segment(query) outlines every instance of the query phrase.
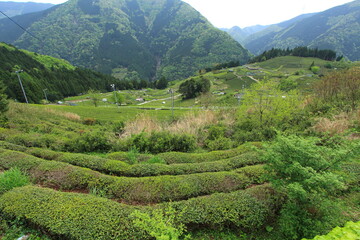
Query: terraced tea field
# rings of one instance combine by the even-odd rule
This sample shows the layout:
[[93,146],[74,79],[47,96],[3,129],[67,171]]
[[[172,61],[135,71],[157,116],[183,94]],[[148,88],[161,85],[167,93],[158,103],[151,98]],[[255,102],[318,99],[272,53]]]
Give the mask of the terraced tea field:
[[[135,210],[150,213],[156,209],[166,209],[170,204],[181,217],[179,221],[191,230],[213,227],[217,228],[232,227],[247,231],[259,229],[267,219],[271,217],[277,204],[280,204],[271,188],[265,184],[263,164],[254,148],[258,144],[246,144],[235,149],[205,153],[166,153],[155,155],[137,155],[137,164],[128,164],[128,154],[121,152],[108,154],[103,157],[80,154],[58,152],[37,148],[29,148],[4,142],[0,142],[0,169],[18,168],[29,175],[34,185],[15,189],[4,194],[0,199],[0,209],[9,216],[23,219],[63,239],[146,239],[148,235],[133,225],[131,215]],[[163,160],[163,164],[148,162],[153,156]]]

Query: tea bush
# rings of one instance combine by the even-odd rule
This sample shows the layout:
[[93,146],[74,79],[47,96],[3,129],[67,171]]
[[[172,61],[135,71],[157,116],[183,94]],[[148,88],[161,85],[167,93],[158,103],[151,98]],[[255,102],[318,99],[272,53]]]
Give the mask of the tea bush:
[[107,194],[116,199],[120,199],[126,202],[154,203],[158,202],[179,200],[219,192],[226,192],[243,189],[253,183],[251,178],[246,175],[248,171],[253,172],[251,168],[259,168],[256,166],[249,167],[245,170],[238,173],[236,171],[230,172],[203,173],[187,175],[149,177],[139,178],[117,177],[104,175],[92,170],[73,166],[68,164],[54,161],[46,161],[20,152],[6,151],[0,152],[0,167],[7,169],[14,167],[18,167],[29,172],[30,176],[35,182],[43,185],[62,189],[77,190],[86,190],[95,187],[101,190],[105,189]]
[[170,152],[158,154],[158,158],[159,157],[165,160],[167,164],[190,163],[210,162],[219,160],[220,159],[225,159],[233,157],[249,151],[255,146],[260,146],[260,144],[255,143],[251,143],[249,144],[245,144],[233,149],[220,151],[214,151],[206,153],[190,153]]
[[25,219],[34,225],[39,226],[57,236],[57,239],[102,239],[106,240],[115,239],[148,239],[144,232],[134,226],[129,216],[136,208],[121,204],[102,198],[90,195],[57,192],[53,190],[29,186],[16,189],[3,195],[0,199],[0,208],[3,213],[10,218],[20,218]]
[[31,186],[26,186],[11,190],[0,197],[0,210],[7,219],[22,219],[35,226],[45,229],[57,239],[149,239],[150,237],[147,233],[136,227],[133,223],[132,213],[138,211],[149,214],[157,209],[168,210],[170,205],[174,211],[174,215],[179,216],[178,223],[186,225],[191,229],[202,228],[206,227],[219,229],[228,228],[239,229],[243,231],[258,231],[268,219],[274,218],[274,212],[282,203],[281,197],[268,186],[260,186],[245,190],[228,193],[219,193],[203,197],[177,202],[160,204],[151,207],[131,206],[91,195],[58,192],[53,190]]

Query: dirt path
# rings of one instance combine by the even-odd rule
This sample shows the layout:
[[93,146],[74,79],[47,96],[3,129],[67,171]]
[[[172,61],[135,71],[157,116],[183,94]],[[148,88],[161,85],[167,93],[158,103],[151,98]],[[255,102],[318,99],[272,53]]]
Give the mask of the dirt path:
[[[151,102],[158,101],[170,100],[172,97],[167,97],[169,98],[157,99],[146,101],[142,103],[136,104],[139,105],[143,105]],[[174,95],[174,99],[175,99],[180,96],[182,95],[180,94],[175,96]]]

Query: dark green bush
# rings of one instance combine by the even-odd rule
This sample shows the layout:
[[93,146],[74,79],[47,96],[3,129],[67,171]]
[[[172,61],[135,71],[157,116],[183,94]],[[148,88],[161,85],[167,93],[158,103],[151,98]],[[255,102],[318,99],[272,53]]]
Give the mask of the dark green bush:
[[110,150],[112,146],[111,145],[107,137],[103,132],[99,131],[95,131],[91,132],[86,132],[74,139],[70,140],[66,143],[65,150],[72,152],[106,152]]
[[185,152],[189,152],[193,151],[197,147],[195,137],[191,135],[185,134],[173,134],[169,132],[158,132],[146,133],[144,132],[133,136],[127,141],[128,151],[131,148],[135,148],[142,152],[149,152],[155,154],[159,153],[172,151]]

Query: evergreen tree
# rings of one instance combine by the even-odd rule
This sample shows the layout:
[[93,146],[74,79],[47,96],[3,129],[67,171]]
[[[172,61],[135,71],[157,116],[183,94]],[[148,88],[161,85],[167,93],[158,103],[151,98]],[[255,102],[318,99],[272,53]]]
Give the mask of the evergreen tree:
[[157,81],[156,82],[156,88],[159,89],[163,89],[167,88],[168,84],[168,83],[167,79],[163,76]]

